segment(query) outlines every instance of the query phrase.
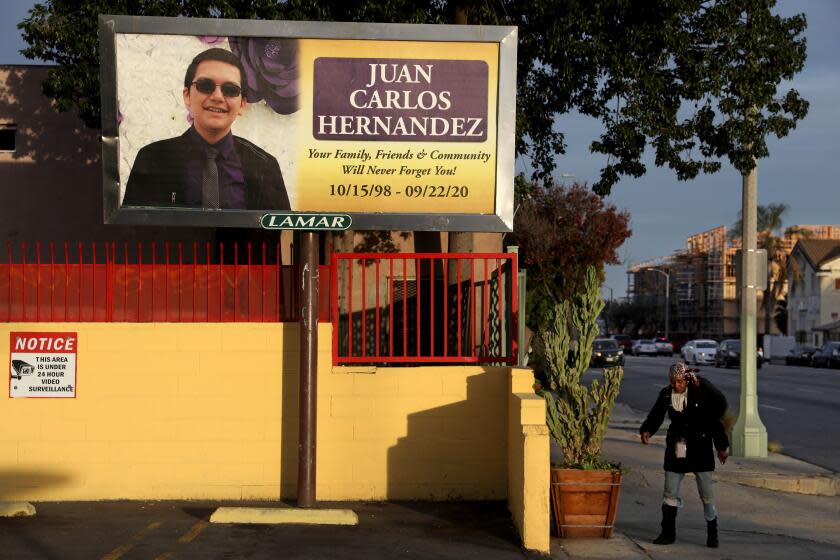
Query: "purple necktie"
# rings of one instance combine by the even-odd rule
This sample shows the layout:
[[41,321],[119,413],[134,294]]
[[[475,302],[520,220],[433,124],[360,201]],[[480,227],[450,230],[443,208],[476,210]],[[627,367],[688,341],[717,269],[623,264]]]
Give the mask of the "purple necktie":
[[208,209],[220,209],[219,186],[219,175],[216,160],[218,154],[218,150],[209,146],[206,150],[206,158],[203,170],[202,179],[202,207]]

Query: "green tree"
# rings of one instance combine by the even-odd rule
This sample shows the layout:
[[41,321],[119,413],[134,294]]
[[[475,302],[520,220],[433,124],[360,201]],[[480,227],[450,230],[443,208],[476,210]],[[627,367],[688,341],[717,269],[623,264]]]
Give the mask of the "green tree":
[[51,0],[36,4],[20,26],[28,46],[22,54],[59,65],[51,71],[43,88],[61,110],[75,110],[89,127],[98,128],[100,120],[97,19],[99,13],[187,17],[429,23],[464,21],[471,24],[512,24],[519,28],[516,142],[516,152],[533,163],[534,177],[548,179],[566,148],[566,135],[555,127],[555,117],[575,111],[598,120],[604,127],[598,138],[575,138],[588,144],[591,151],[609,157],[593,190],[607,195],[622,176],[641,177],[647,170],[641,160],[647,146],[653,149],[656,166],[669,166],[680,180],[688,180],[703,172],[715,172],[725,160],[746,175],[768,151],[767,136],[783,137],[807,114],[808,103],[795,90],[779,91],[780,85],[802,69],[806,55],[804,14],[786,18],[773,14],[774,0],[518,0],[394,0],[389,2],[322,0]]
[[656,323],[658,318],[662,317],[661,307],[655,305],[649,302],[623,301],[616,300],[608,302],[603,311],[604,316],[611,326],[621,333],[627,334],[634,338],[642,332],[655,332],[659,327]]
[[528,272],[526,310],[528,326],[536,331],[559,303],[571,300],[586,289],[587,270],[591,267],[602,281],[604,264],[617,264],[619,260],[617,250],[631,234],[629,227],[629,214],[616,208],[588,190],[585,186],[577,184],[567,188],[559,185],[534,182],[520,176],[515,179],[520,196],[514,219],[514,231],[509,237],[510,243],[519,246],[520,260]]
[[[783,203],[772,203],[767,205],[758,205],[757,210],[757,226],[758,246],[766,250],[768,263],[767,270],[767,283],[768,289],[764,290],[762,302],[765,310],[764,319],[764,332],[770,334],[771,322],[780,312],[779,302],[787,284],[790,259],[790,254],[787,248],[787,240],[792,236],[809,237],[810,231],[794,227],[784,228],[784,217],[790,207]],[[729,234],[731,239],[740,239],[742,234],[742,219],[739,211],[738,219],[732,227]],[[795,266],[791,269],[796,273],[799,269]],[[780,327],[783,333],[786,329]],[[786,306],[784,313],[786,318]]]

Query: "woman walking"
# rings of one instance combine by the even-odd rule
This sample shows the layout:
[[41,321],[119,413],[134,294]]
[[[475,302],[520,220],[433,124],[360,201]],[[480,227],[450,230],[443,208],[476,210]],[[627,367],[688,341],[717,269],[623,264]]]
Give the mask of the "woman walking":
[[713,475],[715,449],[720,463],[724,464],[728,456],[729,441],[720,419],[727,407],[725,396],[708,380],[694,375],[698,370],[690,370],[682,363],[674,363],[669,370],[669,385],[662,389],[640,430],[641,442],[646,445],[662,424],[666,413],[671,421],[667,432],[664,462],[665,478],[662,508],[661,534],[652,542],[662,545],[672,544],[676,537],[676,518],[678,510],[682,505],[680,486],[687,472],[694,473],[707,524],[707,547],[718,547],[718,514],[715,500]]

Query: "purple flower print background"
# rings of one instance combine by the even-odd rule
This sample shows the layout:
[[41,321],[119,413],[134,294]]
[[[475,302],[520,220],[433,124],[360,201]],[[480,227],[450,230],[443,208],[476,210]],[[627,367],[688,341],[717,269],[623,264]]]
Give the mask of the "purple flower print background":
[[262,100],[278,114],[293,114],[298,108],[298,41],[294,39],[247,37],[229,37],[230,48],[240,59],[245,71],[243,87],[247,102],[252,103]]

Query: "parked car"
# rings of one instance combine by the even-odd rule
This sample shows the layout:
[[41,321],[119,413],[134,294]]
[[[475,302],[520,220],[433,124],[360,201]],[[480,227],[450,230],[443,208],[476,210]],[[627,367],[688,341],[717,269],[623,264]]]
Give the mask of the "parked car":
[[785,357],[785,361],[786,365],[798,365],[807,366],[811,365],[811,358],[816,349],[814,346],[806,345],[797,345],[792,348]]
[[640,339],[635,341],[632,349],[632,353],[634,356],[651,355],[656,355],[658,351],[653,340],[647,339]]
[[624,365],[624,355],[623,351],[616,340],[612,339],[596,339],[593,344],[593,348],[590,363],[590,367],[607,367],[611,366]]
[[811,357],[811,366],[814,367],[840,368],[840,342],[827,342],[813,353]]
[[[714,363],[715,367],[721,367],[740,366],[741,342],[739,339],[728,339],[721,342],[715,357]],[[763,351],[758,347],[756,354],[757,368],[760,369],[763,364]]]
[[657,350],[657,355],[661,355],[672,356],[674,351],[673,346],[669,339],[663,337],[659,337],[654,339],[654,343]]
[[633,342],[630,336],[625,334],[617,334],[610,337],[618,342],[624,352],[627,353],[631,352],[633,344]]
[[700,364],[713,364],[718,350],[718,344],[716,341],[707,339],[689,340],[684,344],[681,350],[681,354],[685,362],[697,365]]

